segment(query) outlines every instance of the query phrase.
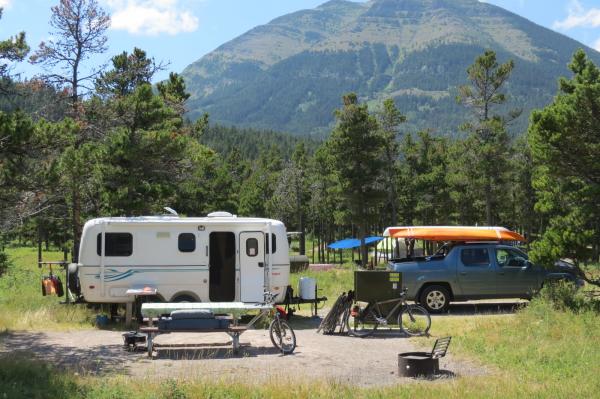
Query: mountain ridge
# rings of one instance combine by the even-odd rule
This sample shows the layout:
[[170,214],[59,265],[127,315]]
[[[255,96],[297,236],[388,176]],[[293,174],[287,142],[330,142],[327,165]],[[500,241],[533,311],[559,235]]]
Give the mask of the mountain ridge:
[[[186,68],[182,73],[192,95],[188,103],[192,119],[207,111],[217,123],[292,132],[298,134],[325,134],[334,126],[333,111],[340,106],[340,96],[349,91],[356,91],[362,100],[374,105],[389,97],[393,97],[400,109],[408,115],[410,129],[431,128],[442,133],[454,130],[466,117],[465,110],[454,102],[457,86],[466,82],[466,67],[488,47],[496,51],[501,62],[514,58],[516,69],[507,88],[514,101],[509,105],[523,107],[526,111],[547,104],[556,92],[556,78],[569,73],[566,66],[573,52],[583,46],[594,61],[600,62],[600,54],[567,37],[547,29],[499,7],[473,0],[373,0],[363,3],[340,0],[332,0],[313,9],[299,11],[279,17],[264,25],[258,26],[219,47]],[[522,130],[527,122],[520,121],[515,129]]]

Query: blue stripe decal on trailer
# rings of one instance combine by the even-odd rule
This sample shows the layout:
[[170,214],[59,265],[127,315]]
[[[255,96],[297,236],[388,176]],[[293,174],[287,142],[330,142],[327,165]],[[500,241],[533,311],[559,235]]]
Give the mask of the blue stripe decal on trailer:
[[[163,269],[151,269],[130,269],[124,272],[120,272],[115,269],[106,269],[104,275],[104,282],[111,282],[123,280],[135,274],[151,273],[172,272],[189,272],[206,271],[206,269],[201,269],[197,268],[195,269],[177,269],[173,268]],[[100,273],[86,273],[87,276],[92,276],[97,279],[100,279]]]

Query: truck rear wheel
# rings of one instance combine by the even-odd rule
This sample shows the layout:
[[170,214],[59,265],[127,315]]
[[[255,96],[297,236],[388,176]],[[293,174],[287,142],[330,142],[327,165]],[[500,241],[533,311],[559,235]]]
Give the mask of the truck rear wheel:
[[433,285],[425,288],[422,292],[419,300],[421,305],[427,309],[431,313],[441,313],[447,311],[450,303],[450,294],[447,288],[443,286],[439,285]]

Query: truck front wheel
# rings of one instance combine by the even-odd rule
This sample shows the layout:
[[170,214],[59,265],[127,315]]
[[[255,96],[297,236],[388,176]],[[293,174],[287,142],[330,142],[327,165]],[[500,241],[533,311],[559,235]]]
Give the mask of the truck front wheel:
[[437,285],[433,285],[425,288],[422,292],[420,298],[420,304],[427,309],[430,313],[441,313],[447,311],[450,303],[450,294],[447,288],[443,286]]

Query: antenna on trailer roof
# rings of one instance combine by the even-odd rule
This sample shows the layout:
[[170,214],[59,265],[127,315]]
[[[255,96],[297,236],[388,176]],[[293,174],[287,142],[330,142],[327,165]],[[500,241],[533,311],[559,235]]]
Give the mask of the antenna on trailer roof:
[[178,213],[173,209],[169,207],[164,207],[163,209],[167,211],[169,213],[175,216],[178,216]]

